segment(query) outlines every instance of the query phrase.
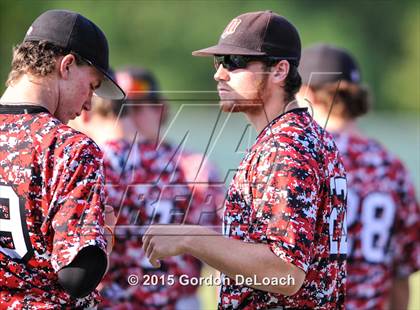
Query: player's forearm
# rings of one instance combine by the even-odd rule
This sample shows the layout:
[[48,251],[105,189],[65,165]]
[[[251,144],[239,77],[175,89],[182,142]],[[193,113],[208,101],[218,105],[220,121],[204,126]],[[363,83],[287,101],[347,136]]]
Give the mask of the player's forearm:
[[186,238],[185,245],[186,252],[196,257],[224,273],[235,280],[236,275],[241,275],[247,278],[254,279],[254,276],[258,283],[262,283],[263,279],[292,279],[288,285],[278,285],[272,280],[269,281],[270,285],[248,285],[250,286],[265,291],[287,295],[292,295],[299,290],[304,280],[305,276],[304,272],[297,267],[284,261],[273,253],[266,244],[252,244],[237,240],[226,238],[213,232],[207,228],[199,227],[197,233]]
[[397,279],[395,278],[393,279],[390,302],[390,309],[395,309],[404,310],[408,308],[409,292],[409,278],[407,277],[405,278]]

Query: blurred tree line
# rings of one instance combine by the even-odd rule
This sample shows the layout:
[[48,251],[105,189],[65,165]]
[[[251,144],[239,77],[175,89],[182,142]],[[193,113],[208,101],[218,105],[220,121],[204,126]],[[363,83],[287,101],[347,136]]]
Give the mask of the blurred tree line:
[[[153,70],[161,81],[162,89],[166,91],[215,91],[215,85],[212,77],[214,73],[212,59],[191,57],[191,51],[215,44],[224,28],[232,18],[244,12],[270,9],[286,17],[296,25],[300,32],[304,47],[316,42],[328,42],[347,48],[357,57],[362,70],[362,77],[374,92],[376,109],[400,111],[418,111],[420,98],[419,87],[420,81],[420,7],[417,1],[362,0],[352,1],[247,1],[243,0],[229,1],[182,1],[176,0],[156,1],[11,1],[1,0],[0,5],[0,79],[2,83],[0,90],[4,90],[4,85],[10,65],[12,47],[21,41],[27,29],[35,17],[47,9],[59,8],[77,11],[91,19],[103,29],[109,39],[111,61],[114,68],[132,64],[144,66]],[[197,98],[216,98],[216,94],[212,92],[201,94],[178,94],[168,92],[169,99]]]

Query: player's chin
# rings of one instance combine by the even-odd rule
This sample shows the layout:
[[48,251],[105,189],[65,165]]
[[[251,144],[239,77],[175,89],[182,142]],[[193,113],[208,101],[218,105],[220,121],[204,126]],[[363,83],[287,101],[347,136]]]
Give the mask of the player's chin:
[[66,125],[67,125],[70,119],[67,117],[56,115],[54,116],[62,123]]
[[260,107],[254,103],[245,103],[240,100],[221,100],[220,102],[221,110],[224,112],[245,112],[257,109]]
[[69,115],[65,117],[64,116],[61,120],[62,123],[67,124],[72,120],[76,119],[79,116],[76,114],[72,114],[70,115]]
[[236,100],[226,99],[225,100],[221,99],[220,102],[220,106],[222,111],[225,112],[240,112],[242,111],[240,105]]
[[221,99],[219,103],[220,105],[221,110],[224,112],[231,112],[232,105],[230,101],[225,100]]
[[76,112],[78,113],[74,113],[70,116],[69,117],[68,121],[73,120],[77,119],[76,118],[80,117],[81,113],[82,112]]

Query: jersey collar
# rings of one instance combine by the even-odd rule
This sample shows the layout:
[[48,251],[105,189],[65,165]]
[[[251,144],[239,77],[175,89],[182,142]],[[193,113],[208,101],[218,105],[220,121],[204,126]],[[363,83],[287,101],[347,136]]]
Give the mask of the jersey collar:
[[14,105],[0,104],[0,114],[28,114],[45,113],[49,113],[49,112],[45,107],[34,105]]

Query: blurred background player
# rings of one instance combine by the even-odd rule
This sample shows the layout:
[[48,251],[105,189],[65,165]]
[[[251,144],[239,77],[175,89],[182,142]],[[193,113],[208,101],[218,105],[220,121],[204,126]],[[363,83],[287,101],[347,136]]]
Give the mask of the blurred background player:
[[[68,121],[90,107],[93,93],[110,98],[123,99],[124,94],[108,75],[108,43],[102,31],[89,20],[75,12],[60,10],[52,10],[42,13],[30,26],[22,43],[15,48],[6,90],[0,100],[0,305],[0,309],[83,309],[95,306],[98,302],[98,294],[94,290],[104,274],[107,266],[106,243],[104,229],[113,230],[106,225],[104,201],[104,180],[101,151],[91,139],[67,126]],[[108,237],[108,246],[112,243]]]
[[204,154],[190,151],[161,139],[163,128],[166,123],[168,116],[168,103],[161,93],[158,81],[152,72],[144,68],[136,67],[130,67],[116,72],[116,79],[123,89],[129,92],[133,101],[128,100],[128,105],[135,104],[135,108],[130,110],[131,118],[135,127],[138,131],[138,138],[142,141],[156,146],[157,149],[167,149],[182,171],[190,188],[194,191],[195,202],[200,205],[209,204],[208,210],[211,211],[207,214],[202,214],[200,224],[207,225],[218,225],[221,223],[212,211],[216,210],[220,213],[224,198],[224,187],[220,183],[220,179],[217,167],[212,163],[208,161]]
[[357,118],[367,113],[370,106],[368,89],[362,84],[359,68],[353,57],[343,49],[323,44],[318,44],[304,50],[301,58],[300,71],[304,83],[298,95],[299,100],[309,100],[313,107],[315,119],[333,133],[344,162],[347,173],[348,185],[348,207],[347,214],[348,236],[348,265],[346,309],[406,309],[409,298],[408,277],[419,268],[420,247],[419,242],[419,208],[412,183],[404,165],[378,142],[364,135],[358,127]]
[[[198,286],[181,286],[178,280],[178,276],[199,277],[202,265],[198,260],[190,256],[180,256],[163,261],[160,270],[152,267],[141,249],[141,235],[144,226],[153,223],[183,223],[186,214],[185,223],[194,223],[204,225],[217,225],[216,202],[222,204],[224,191],[220,185],[208,184],[217,177],[208,164],[201,165],[202,155],[178,153],[178,148],[168,143],[159,141],[159,133],[162,124],[165,120],[168,107],[161,97],[156,78],[148,71],[137,67],[115,73],[116,77],[123,83],[122,87],[129,92],[128,99],[125,103],[95,98],[91,112],[84,112],[73,125],[87,134],[100,144],[105,154],[104,164],[107,183],[108,203],[114,205],[118,211],[118,219],[116,231],[116,243],[111,259],[110,268],[107,276],[101,284],[101,293],[104,298],[102,308],[129,309],[200,309],[197,293]],[[136,275],[141,280],[150,279],[147,284],[140,282],[133,287],[128,284],[129,275]],[[155,285],[151,285],[150,276],[164,277]],[[187,182],[186,174],[199,183]],[[186,155],[191,163],[190,167],[184,164]],[[174,282],[166,277],[172,275]],[[178,199],[185,196],[183,202]]]

